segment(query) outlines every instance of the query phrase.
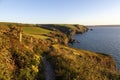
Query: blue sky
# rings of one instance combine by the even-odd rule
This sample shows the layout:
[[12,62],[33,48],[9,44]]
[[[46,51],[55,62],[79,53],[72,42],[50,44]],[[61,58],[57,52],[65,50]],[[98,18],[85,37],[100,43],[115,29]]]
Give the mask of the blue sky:
[[88,25],[111,24],[120,24],[120,0],[0,0],[0,22],[12,22],[29,23],[34,23],[45,24],[43,23],[49,24],[47,23],[54,24],[60,23],[67,24],[81,24]]

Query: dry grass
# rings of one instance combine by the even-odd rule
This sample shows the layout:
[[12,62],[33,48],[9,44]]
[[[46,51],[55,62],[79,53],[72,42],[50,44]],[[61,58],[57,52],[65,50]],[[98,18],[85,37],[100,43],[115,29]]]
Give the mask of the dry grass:
[[100,54],[93,52],[83,50],[79,50],[71,48],[66,46],[60,45],[53,45],[53,52],[52,50],[50,54],[49,53],[48,59],[52,64],[54,68],[56,75],[56,80],[119,80],[120,78],[118,77],[120,77],[116,70],[116,67],[114,61],[110,56],[106,55]]

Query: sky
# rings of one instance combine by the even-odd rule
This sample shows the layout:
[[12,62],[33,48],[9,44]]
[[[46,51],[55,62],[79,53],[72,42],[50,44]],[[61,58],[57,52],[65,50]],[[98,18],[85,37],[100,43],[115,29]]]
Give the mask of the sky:
[[25,23],[42,24],[75,24],[92,25],[103,25],[116,24],[120,24],[120,0],[0,0],[0,22],[12,22]]

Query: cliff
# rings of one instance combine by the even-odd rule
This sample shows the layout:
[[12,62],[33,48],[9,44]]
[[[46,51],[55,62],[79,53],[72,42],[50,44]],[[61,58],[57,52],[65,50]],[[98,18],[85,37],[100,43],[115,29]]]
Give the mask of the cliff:
[[[54,40],[56,37],[60,38],[56,40],[59,41],[56,43],[62,43],[66,45],[69,43],[67,42],[72,42],[70,43],[74,42],[72,38],[73,35],[76,34],[81,34],[88,31],[88,28],[82,25],[75,24],[77,25],[73,24],[44,24],[42,25],[38,25],[38,27],[46,29],[53,31],[52,36],[54,35],[55,37],[54,36]],[[55,36],[56,34],[58,36]]]
[[110,79],[114,80],[118,80],[118,75],[114,72],[116,72],[116,65],[112,57],[108,55],[100,54],[94,52],[77,49],[70,48],[70,47],[57,44],[52,46],[52,50],[48,56],[48,59],[52,64],[54,68],[56,76],[56,80],[75,80],[73,79],[78,80],[110,80]]
[[[67,45],[72,35],[76,34],[77,33],[83,33],[87,31],[87,27],[80,25],[78,25],[58,24],[53,25],[49,24],[46,25],[42,24],[28,24],[8,23],[0,23],[0,57],[1,61],[0,68],[0,79],[3,80],[45,80],[44,68],[42,59],[42,55],[46,55],[46,60],[48,60],[52,65],[54,72],[55,72],[56,80],[107,80],[119,80],[120,78],[119,73],[117,72],[115,63],[111,56],[83,50],[77,49],[72,48]],[[21,39],[20,37],[20,33],[22,33]]]

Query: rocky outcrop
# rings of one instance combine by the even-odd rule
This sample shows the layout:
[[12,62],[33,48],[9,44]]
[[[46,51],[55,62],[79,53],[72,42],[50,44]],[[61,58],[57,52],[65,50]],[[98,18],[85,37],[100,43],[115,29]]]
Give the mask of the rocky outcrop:
[[76,33],[77,34],[81,34],[88,31],[88,28],[86,26],[80,25],[73,25],[77,28]]
[[77,23],[77,25],[71,24],[43,24],[41,25],[37,25],[38,27],[50,30],[52,30],[52,32],[48,35],[46,36],[51,37],[52,44],[53,43],[59,43],[67,45],[68,43],[72,43],[77,42],[79,41],[74,41],[76,40],[71,37],[76,34],[81,34],[88,31],[88,28],[82,25],[78,25]]

